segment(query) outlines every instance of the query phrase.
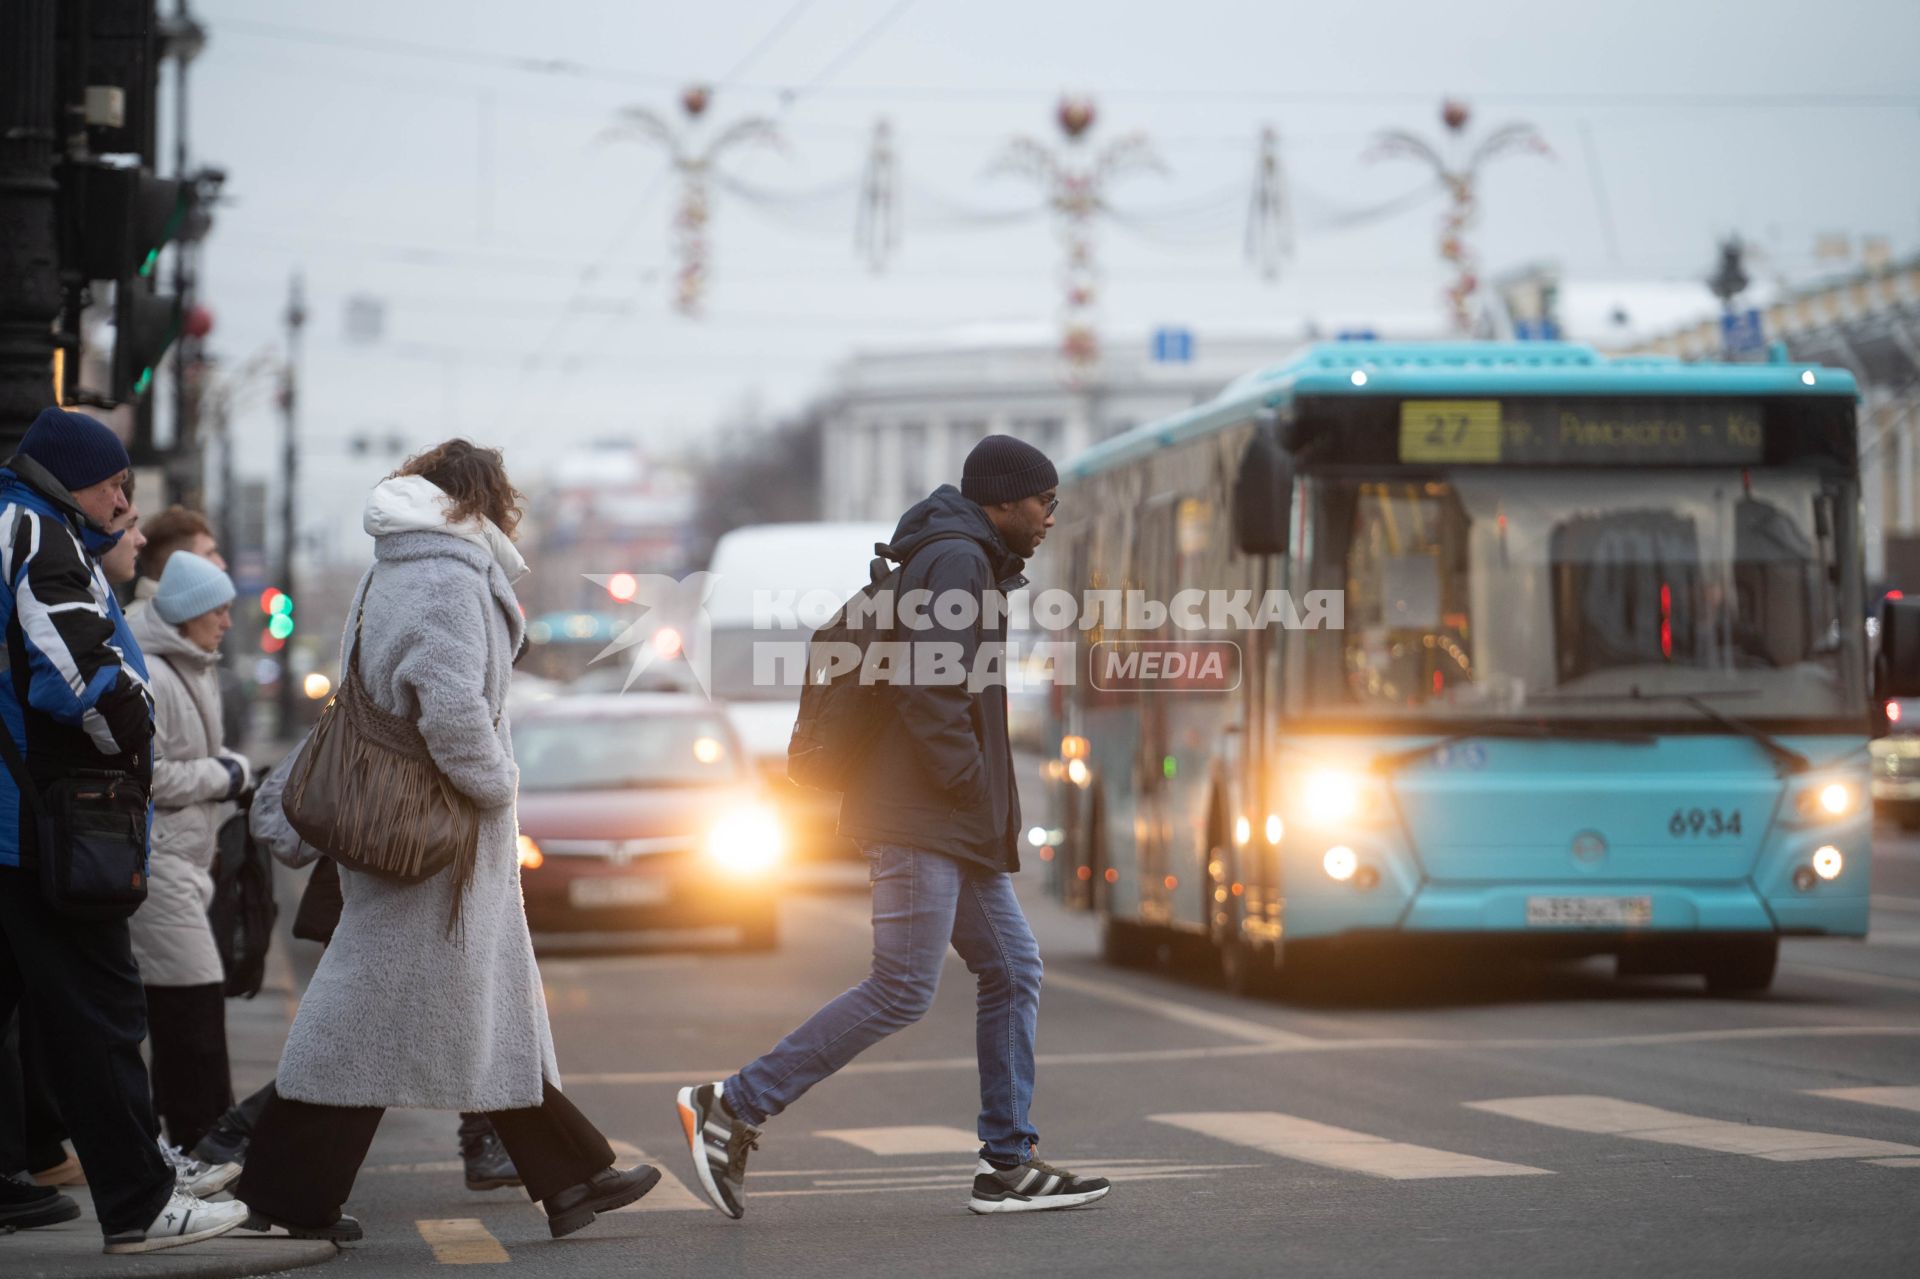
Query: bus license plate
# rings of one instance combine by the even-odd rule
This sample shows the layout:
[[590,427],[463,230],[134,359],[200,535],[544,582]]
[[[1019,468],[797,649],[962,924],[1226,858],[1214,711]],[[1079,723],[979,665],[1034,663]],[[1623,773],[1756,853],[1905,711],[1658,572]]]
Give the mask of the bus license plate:
[[1572,896],[1568,897],[1529,897],[1527,901],[1527,922],[1530,927],[1590,927],[1594,926],[1639,927],[1651,923],[1652,899],[1645,896],[1621,897]]
[[577,908],[593,908],[661,903],[668,897],[667,884],[662,880],[651,878],[623,877],[574,879],[569,885],[570,903]]

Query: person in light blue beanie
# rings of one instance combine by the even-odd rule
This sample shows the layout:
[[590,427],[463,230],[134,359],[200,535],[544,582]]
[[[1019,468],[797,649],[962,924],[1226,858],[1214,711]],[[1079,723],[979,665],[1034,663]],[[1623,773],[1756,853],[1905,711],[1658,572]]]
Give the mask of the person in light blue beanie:
[[[212,873],[218,827],[252,775],[247,760],[225,747],[219,674],[219,647],[231,625],[230,608],[236,590],[228,575],[205,558],[182,549],[168,559],[151,606],[135,614],[131,629],[148,660],[155,703],[154,816],[148,898],[130,920],[132,948],[146,992],[154,1108],[171,1144],[191,1150],[233,1102],[225,1025],[225,973],[206,911],[214,896]],[[231,1181],[239,1168],[212,1169]]]
[[[153,606],[165,622],[179,626],[229,604],[236,594],[236,589],[227,574],[207,559],[191,552],[178,551],[168,559]],[[221,627],[222,636],[227,628]]]

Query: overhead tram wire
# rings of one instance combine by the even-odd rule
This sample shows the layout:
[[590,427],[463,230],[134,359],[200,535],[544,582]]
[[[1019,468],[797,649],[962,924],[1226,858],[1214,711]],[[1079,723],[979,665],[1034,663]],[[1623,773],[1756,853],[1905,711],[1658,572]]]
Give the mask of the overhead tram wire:
[[[358,50],[532,75],[548,79],[574,78],[659,87],[676,87],[685,77],[651,70],[590,64],[571,59],[510,54],[212,15],[221,33],[318,46]],[[1485,103],[1524,106],[1756,109],[1858,108],[1907,110],[1920,107],[1920,92],[1877,91],[1721,92],[1706,90],[1650,91],[1507,91],[1476,89],[1466,95]],[[827,84],[840,69],[907,11],[916,0],[901,0],[802,86],[732,76],[715,82],[715,87],[780,95],[803,92],[845,97],[888,97],[903,101],[1003,101],[1010,96],[1046,97],[1052,90],[1030,85]],[[1102,89],[1102,98],[1148,102],[1233,101],[1270,105],[1351,104],[1402,102],[1425,105],[1449,92],[1464,92],[1459,86],[1386,90],[1342,89],[1241,89],[1212,86],[1140,87],[1121,86]],[[784,16],[775,28],[792,25]]]

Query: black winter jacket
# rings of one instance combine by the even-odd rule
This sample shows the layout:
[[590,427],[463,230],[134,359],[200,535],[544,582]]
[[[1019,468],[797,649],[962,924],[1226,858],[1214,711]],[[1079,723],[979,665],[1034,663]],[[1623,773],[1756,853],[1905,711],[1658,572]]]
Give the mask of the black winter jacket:
[[[893,713],[843,798],[839,832],[856,840],[894,843],[940,853],[996,872],[1018,871],[1019,806],[1007,729],[1007,701],[1004,677],[985,686],[903,684],[892,689]],[[977,624],[955,630],[939,625],[929,604],[926,629],[899,628],[901,641],[957,644],[970,671],[984,642],[1004,651],[1006,636],[1004,599],[988,626],[987,594],[1001,595],[1026,583],[1019,573],[1025,562],[1007,548],[980,505],[945,484],[902,516],[889,546],[902,557],[936,534],[959,532],[966,536],[941,540],[907,562],[901,594],[924,589],[935,599],[948,590],[967,591],[983,604]]]

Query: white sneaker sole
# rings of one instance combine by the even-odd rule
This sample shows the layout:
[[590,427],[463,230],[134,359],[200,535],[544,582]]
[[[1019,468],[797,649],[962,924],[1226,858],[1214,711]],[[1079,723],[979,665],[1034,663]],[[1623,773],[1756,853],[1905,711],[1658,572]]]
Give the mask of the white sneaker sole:
[[177,1235],[150,1237],[140,1241],[105,1245],[103,1251],[108,1254],[118,1255],[148,1253],[196,1243],[222,1235],[239,1227],[246,1218],[244,1211],[226,1222],[204,1229]]
[[738,1219],[745,1214],[732,1211],[723,1199],[715,1182],[706,1155],[699,1110],[693,1100],[695,1088],[687,1087],[678,1091],[676,1102],[681,1123],[688,1142],[689,1150],[698,1182],[704,1194],[715,1208],[731,1219]]
[[1110,1186],[1076,1195],[1055,1195],[1037,1198],[1011,1197],[999,1200],[985,1200],[977,1197],[970,1199],[967,1209],[975,1214],[984,1215],[1040,1211],[1073,1208],[1097,1201],[1109,1194]]

